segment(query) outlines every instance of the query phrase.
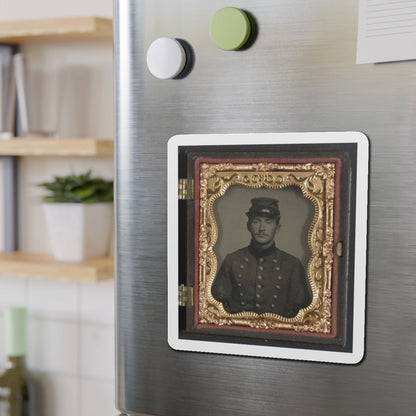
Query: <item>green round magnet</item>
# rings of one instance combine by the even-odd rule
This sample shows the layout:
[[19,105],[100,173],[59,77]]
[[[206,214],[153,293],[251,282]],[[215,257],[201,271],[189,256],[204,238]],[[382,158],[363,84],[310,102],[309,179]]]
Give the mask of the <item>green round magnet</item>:
[[232,7],[225,7],[216,12],[211,22],[210,29],[210,35],[212,40],[217,47],[221,49],[230,51],[242,48],[247,41],[251,32],[251,24],[245,12],[240,9]]

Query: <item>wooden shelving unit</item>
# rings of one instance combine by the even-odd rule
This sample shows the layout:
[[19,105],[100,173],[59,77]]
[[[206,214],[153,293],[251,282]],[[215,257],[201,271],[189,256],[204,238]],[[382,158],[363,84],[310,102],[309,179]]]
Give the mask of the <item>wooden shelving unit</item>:
[[31,20],[9,21],[0,22],[0,43],[17,44],[32,42],[57,41],[68,40],[91,39],[112,39],[112,19],[93,17],[77,17],[75,18],[41,19]]
[[0,156],[104,156],[113,154],[113,140],[98,139],[92,138],[19,138],[15,138],[0,140]]
[[32,278],[45,278],[78,281],[84,281],[95,282],[114,278],[114,262],[112,258],[104,258],[89,260],[80,263],[60,262],[55,261],[52,255],[17,252],[11,253],[0,253],[0,266],[1,274]]
[[[94,17],[78,17],[74,18],[43,19],[0,22],[0,43],[18,45],[27,43],[103,39],[111,40],[113,35],[111,19]],[[104,156],[113,154],[113,140],[90,138],[25,138],[15,137],[11,139],[0,139],[0,156],[7,162],[8,194],[5,200],[9,199],[8,212],[16,212],[15,202],[13,197],[15,182],[15,161],[21,156]],[[16,251],[7,253],[0,253],[0,274],[27,277],[33,277],[93,282],[114,278],[114,262],[112,258],[105,258],[90,260],[79,263],[58,262],[50,255],[27,253]],[[6,239],[8,243],[13,242],[14,238]],[[8,236],[13,235],[9,230]]]

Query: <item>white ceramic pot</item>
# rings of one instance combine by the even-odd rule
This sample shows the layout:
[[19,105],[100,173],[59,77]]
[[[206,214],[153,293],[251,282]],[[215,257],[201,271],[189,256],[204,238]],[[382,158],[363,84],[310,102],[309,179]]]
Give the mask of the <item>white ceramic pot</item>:
[[53,253],[56,260],[63,261],[79,262],[84,260],[108,256],[113,226],[113,204],[109,202],[104,202],[100,203],[87,204],[71,203],[44,203],[44,209]]

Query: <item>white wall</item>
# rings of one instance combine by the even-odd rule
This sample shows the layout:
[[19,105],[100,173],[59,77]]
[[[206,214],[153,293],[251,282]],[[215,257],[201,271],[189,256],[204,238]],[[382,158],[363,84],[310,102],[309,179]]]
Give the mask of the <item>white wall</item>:
[[[36,416],[115,416],[114,403],[114,282],[84,283],[20,278],[0,274],[0,368],[4,362],[4,332],[3,311],[6,306],[27,306],[29,313],[29,337],[28,366],[33,378],[36,403]],[[37,129],[55,129],[60,137],[94,137],[111,138],[113,134],[112,89],[112,41],[62,42],[26,45],[22,49],[26,59],[32,126]],[[112,157],[88,158],[28,158],[20,158],[19,173],[19,191],[20,249],[27,251],[50,253],[50,242],[46,231],[41,204],[42,189],[37,187],[37,183],[48,180],[53,176],[92,169],[95,173],[111,179],[113,172]],[[81,16],[112,17],[112,0],[74,0],[70,1],[44,0],[0,0],[0,20],[14,20],[38,18]],[[0,188],[0,207],[3,202],[3,190]],[[3,227],[0,227],[0,241],[3,241]]]
[[113,4],[112,0],[73,0],[69,1],[65,0],[38,0],[34,1],[28,0],[0,0],[0,20],[15,20],[41,18],[68,17],[79,16],[89,16],[112,17],[113,8]]

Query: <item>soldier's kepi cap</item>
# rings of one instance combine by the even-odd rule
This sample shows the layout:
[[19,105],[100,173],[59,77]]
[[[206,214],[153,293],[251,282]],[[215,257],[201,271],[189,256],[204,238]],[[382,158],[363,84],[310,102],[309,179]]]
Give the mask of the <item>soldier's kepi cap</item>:
[[279,200],[271,198],[262,197],[260,198],[253,198],[251,201],[252,205],[246,215],[250,218],[257,216],[261,216],[265,217],[280,220],[280,211],[278,205]]

